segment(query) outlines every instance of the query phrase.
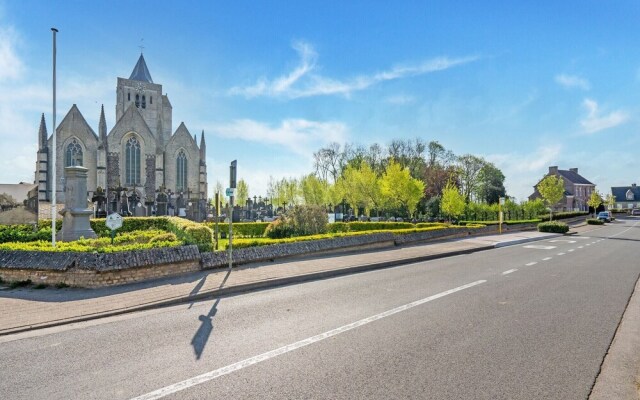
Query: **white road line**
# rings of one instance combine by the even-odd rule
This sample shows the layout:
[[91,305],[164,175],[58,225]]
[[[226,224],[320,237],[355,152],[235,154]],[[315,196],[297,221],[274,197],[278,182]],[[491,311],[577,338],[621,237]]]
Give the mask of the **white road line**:
[[505,275],[518,271],[518,269],[512,269],[502,272],[502,275]]
[[554,239],[556,240],[548,240],[548,242],[552,243],[561,242],[572,243],[576,243],[576,241],[574,240],[558,239]]
[[546,257],[541,260],[546,261],[553,259],[552,258],[552,257]]
[[578,246],[578,249],[581,249],[585,246]]
[[537,245],[525,245],[524,248],[533,249],[539,249],[548,250],[556,248],[556,246]]
[[531,266],[537,264],[537,262],[532,262],[525,264],[525,266]]
[[586,244],[585,245],[585,246],[589,246],[592,244],[588,243]]
[[572,252],[576,249],[569,249],[568,252]]
[[185,380],[137,397],[131,400],[147,400],[158,399],[206,382],[278,356],[340,334],[389,316],[396,314],[426,303],[443,297],[481,284],[487,282],[486,280],[480,280],[445,291],[395,308],[317,335],[296,342],[276,349],[238,362]]
[[558,253],[557,256],[561,256],[567,254],[562,252],[560,253]]

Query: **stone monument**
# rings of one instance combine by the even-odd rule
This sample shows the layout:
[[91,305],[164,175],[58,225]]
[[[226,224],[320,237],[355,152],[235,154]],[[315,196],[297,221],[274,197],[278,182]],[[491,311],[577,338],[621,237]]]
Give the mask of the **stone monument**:
[[88,208],[87,189],[87,181],[88,169],[80,166],[73,166],[64,168],[65,182],[65,201],[64,208],[59,212],[63,217],[62,228],[56,235],[57,240],[66,241],[71,241],[76,240],[82,237],[87,238],[97,238],[96,234],[92,229],[89,221],[90,217],[93,213],[92,209]]

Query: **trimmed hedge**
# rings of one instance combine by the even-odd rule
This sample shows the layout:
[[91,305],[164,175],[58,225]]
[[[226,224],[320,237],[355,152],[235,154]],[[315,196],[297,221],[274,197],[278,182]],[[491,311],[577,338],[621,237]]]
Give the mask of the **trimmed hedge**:
[[[267,222],[254,222],[252,223],[233,223],[233,233],[234,237],[260,237],[264,236],[266,228],[270,224]],[[219,233],[223,233],[228,236],[229,227],[229,223],[219,222],[218,227]],[[206,224],[210,229],[215,230],[215,222],[207,222]]]
[[[573,212],[561,212],[553,213],[552,216],[553,220],[557,220],[571,218],[581,216],[588,216],[590,212],[586,211],[575,211]],[[545,220],[549,221],[549,214],[544,214],[542,215],[538,215],[538,218],[544,221]]]
[[[532,219],[528,220],[515,220],[503,221],[503,224],[507,225],[526,224],[528,224],[539,223],[543,221],[540,219]],[[492,225],[498,225],[500,221],[459,221],[459,224],[471,224]]]
[[604,225],[604,222],[605,221],[594,218],[590,218],[586,220],[587,224],[592,225]]
[[569,226],[562,222],[552,221],[547,222],[539,223],[537,227],[539,232],[558,233],[565,233],[569,231]]
[[207,226],[203,224],[194,222],[180,217],[159,217],[168,219],[167,230],[175,234],[185,245],[197,245],[200,251],[211,251],[213,247],[213,231]]

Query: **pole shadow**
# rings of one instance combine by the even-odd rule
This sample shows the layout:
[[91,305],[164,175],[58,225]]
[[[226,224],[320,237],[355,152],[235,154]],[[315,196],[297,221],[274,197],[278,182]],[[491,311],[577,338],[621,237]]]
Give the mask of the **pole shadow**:
[[[217,312],[217,308],[221,299],[219,296],[216,300],[210,310],[206,315],[200,315],[198,318],[201,322],[200,326],[194,335],[191,341],[191,346],[192,346],[197,360],[200,359],[214,329],[213,323],[213,319]],[[224,286],[231,272],[230,268],[219,287],[220,290]],[[201,283],[204,284],[204,281],[201,281],[198,285]],[[194,304],[192,303],[189,308]]]

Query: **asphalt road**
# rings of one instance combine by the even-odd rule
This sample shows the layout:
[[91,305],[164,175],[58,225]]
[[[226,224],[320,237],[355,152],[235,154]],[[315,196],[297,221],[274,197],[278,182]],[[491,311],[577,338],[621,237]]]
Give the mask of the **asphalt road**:
[[0,398],[14,399],[129,399],[145,395],[149,398],[203,399],[208,398],[240,399],[301,398],[355,399],[423,398],[433,399],[587,399],[640,272],[640,218],[618,221],[578,237],[564,237],[415,264],[249,293],[230,297],[0,338]]

